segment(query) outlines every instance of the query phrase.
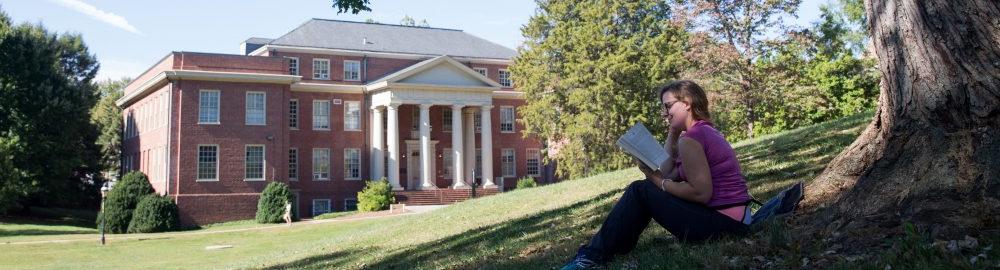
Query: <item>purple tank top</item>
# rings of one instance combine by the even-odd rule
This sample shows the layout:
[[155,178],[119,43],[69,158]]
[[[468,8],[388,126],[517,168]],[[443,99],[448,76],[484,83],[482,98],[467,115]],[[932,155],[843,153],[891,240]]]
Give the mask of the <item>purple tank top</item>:
[[[699,119],[693,126],[688,129],[682,137],[688,137],[700,143],[704,149],[710,172],[713,185],[712,198],[708,201],[707,206],[716,207],[740,204],[749,201],[749,196],[746,181],[742,176],[740,166],[734,150],[721,133],[714,128],[710,122]],[[680,159],[675,158],[680,180],[687,180],[686,175],[682,168]]]

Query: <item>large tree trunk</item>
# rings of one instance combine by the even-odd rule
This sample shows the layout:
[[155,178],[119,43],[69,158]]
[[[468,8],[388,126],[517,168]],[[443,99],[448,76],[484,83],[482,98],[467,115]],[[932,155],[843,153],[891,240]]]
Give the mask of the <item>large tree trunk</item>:
[[807,189],[805,203],[807,222],[827,233],[877,225],[885,227],[911,222],[937,233],[952,235],[982,228],[997,228],[1000,203],[1000,77],[1000,2],[993,0],[950,1],[946,0],[866,0],[865,4],[876,55],[882,76],[879,103],[873,121],[852,145],[839,155]]

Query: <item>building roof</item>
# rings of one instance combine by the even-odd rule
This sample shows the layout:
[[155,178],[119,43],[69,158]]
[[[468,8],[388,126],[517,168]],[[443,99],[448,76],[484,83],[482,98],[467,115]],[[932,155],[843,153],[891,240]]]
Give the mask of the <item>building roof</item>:
[[511,59],[517,54],[514,50],[464,32],[460,30],[439,28],[395,25],[322,19],[311,19],[290,32],[269,42],[268,45],[290,46],[348,50],[429,55],[433,56],[446,55],[460,57],[498,59]]

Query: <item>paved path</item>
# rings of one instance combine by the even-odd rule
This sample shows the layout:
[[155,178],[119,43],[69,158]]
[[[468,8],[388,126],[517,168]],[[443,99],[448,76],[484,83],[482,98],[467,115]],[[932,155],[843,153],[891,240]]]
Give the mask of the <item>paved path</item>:
[[[284,228],[289,228],[288,225],[281,224],[279,225],[270,225],[247,228],[230,229],[220,230],[208,230],[184,232],[174,232],[139,234],[110,234],[106,235],[106,241],[135,240],[144,240],[170,238],[181,236],[189,236],[249,231],[266,230]],[[397,213],[391,213],[388,211],[382,211],[366,213],[361,213],[348,216],[329,219],[315,220],[304,220],[293,223],[292,227],[310,226],[320,224],[359,220],[363,220],[406,215],[421,214],[445,207],[447,205],[428,205],[426,206],[405,206],[405,212]],[[93,237],[66,239],[61,239],[30,241],[8,242],[0,242],[0,245],[16,245],[77,242],[88,241],[99,242],[99,234],[93,234]]]

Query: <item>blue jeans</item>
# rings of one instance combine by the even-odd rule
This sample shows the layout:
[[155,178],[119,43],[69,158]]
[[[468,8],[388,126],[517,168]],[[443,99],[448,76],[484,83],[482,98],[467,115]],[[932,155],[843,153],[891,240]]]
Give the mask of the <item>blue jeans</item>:
[[596,235],[595,234],[588,245],[581,247],[580,252],[592,260],[606,262],[616,254],[627,254],[635,247],[641,234],[648,225],[651,218],[654,220],[682,242],[698,242],[726,235],[746,235],[749,231],[748,226],[701,204],[684,200],[662,190],[650,180],[638,180],[631,183],[611,211]]

